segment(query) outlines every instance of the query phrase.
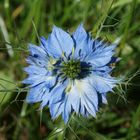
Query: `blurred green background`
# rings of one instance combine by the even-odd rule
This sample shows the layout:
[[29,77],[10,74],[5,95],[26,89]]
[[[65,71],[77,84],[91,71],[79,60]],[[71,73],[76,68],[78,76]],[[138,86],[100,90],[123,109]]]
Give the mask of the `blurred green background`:
[[[63,0],[0,0],[0,140],[78,140],[140,140],[140,69],[139,71],[140,63],[140,0]],[[21,84],[21,82],[27,75],[22,71],[23,67],[27,66],[25,59],[28,54],[27,45],[29,42],[38,44],[38,36],[43,36],[47,37],[51,31],[54,24],[66,30],[73,31],[82,21],[87,31],[91,32],[92,36],[101,38],[108,42],[118,42],[117,55],[123,59],[116,65],[113,75],[124,78],[124,82],[117,87],[114,93],[108,94],[108,105],[102,106],[95,120],[93,117],[87,119],[73,115],[69,123],[66,126],[61,119],[61,117],[54,121],[52,121],[47,107],[41,113],[38,109],[40,104],[28,105],[24,102],[27,92],[26,86]]]

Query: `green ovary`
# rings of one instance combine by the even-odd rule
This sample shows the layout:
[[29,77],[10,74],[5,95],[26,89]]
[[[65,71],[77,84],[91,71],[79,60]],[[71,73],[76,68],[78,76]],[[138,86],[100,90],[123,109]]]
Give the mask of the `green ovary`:
[[78,78],[78,77],[81,72],[81,64],[79,60],[71,60],[67,62],[63,62],[62,71],[65,76],[69,78],[74,79]]

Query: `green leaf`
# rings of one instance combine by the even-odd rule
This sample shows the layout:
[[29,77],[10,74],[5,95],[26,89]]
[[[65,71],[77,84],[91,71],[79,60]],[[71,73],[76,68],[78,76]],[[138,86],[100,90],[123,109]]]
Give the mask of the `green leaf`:
[[[113,8],[120,7],[118,6],[123,6],[132,2],[134,0],[119,0],[111,7]],[[140,0],[136,0],[139,2],[140,2]]]
[[131,139],[133,134],[135,131],[135,129],[139,120],[140,116],[140,103],[136,111],[133,116],[131,126],[128,132],[127,139]]
[[[16,86],[14,82],[14,75],[10,72],[0,72],[0,105],[1,107],[4,103],[8,102],[9,99],[11,95],[12,91]],[[11,91],[11,92],[8,91],[12,90]]]

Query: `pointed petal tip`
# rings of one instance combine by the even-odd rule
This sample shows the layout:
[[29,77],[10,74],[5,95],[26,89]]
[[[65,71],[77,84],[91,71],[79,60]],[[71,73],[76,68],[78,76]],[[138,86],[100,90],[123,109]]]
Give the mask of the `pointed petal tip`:
[[58,26],[54,25],[53,24],[52,33],[55,32],[60,29]]
[[29,50],[35,47],[35,45],[31,43],[28,43],[27,45],[29,49]]
[[69,119],[68,118],[64,118],[64,123],[67,124]]
[[25,67],[21,69],[25,72],[27,72],[27,68],[29,67]]
[[43,36],[40,37],[41,43],[43,41],[47,41],[45,37]]
[[84,29],[84,24],[82,23],[80,23],[77,28],[76,31],[82,32],[86,32],[85,27]]
[[[28,94],[25,100],[27,103],[30,103],[30,104],[36,103],[37,101],[36,101],[30,97]],[[28,93],[29,94],[29,93]]]
[[44,104],[43,101],[42,99],[42,101],[39,108],[40,110],[44,110],[42,109],[48,104]]
[[116,60],[117,63],[119,61],[123,59],[120,57],[119,56]]
[[82,21],[79,25],[79,27],[85,28],[84,27],[84,23]]
[[44,107],[41,102],[39,109],[39,110],[43,110]]
[[40,108],[39,106],[38,111],[42,111],[43,109],[43,108],[40,104]]
[[27,78],[22,81],[20,82],[23,84],[27,84]]

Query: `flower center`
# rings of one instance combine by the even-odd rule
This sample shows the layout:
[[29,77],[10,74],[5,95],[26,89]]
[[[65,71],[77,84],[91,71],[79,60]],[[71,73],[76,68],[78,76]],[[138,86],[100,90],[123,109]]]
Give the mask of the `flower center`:
[[67,61],[69,62],[62,62],[61,72],[63,76],[61,76],[65,78],[76,79],[81,79],[89,75],[91,71],[91,65],[86,63],[87,62],[81,62],[80,60],[76,60],[72,59],[72,60]]
[[63,66],[62,67],[62,71],[65,76],[72,79],[78,78],[81,72],[81,64],[79,60],[72,60],[74,59],[71,60],[67,62],[63,62],[62,64]]

